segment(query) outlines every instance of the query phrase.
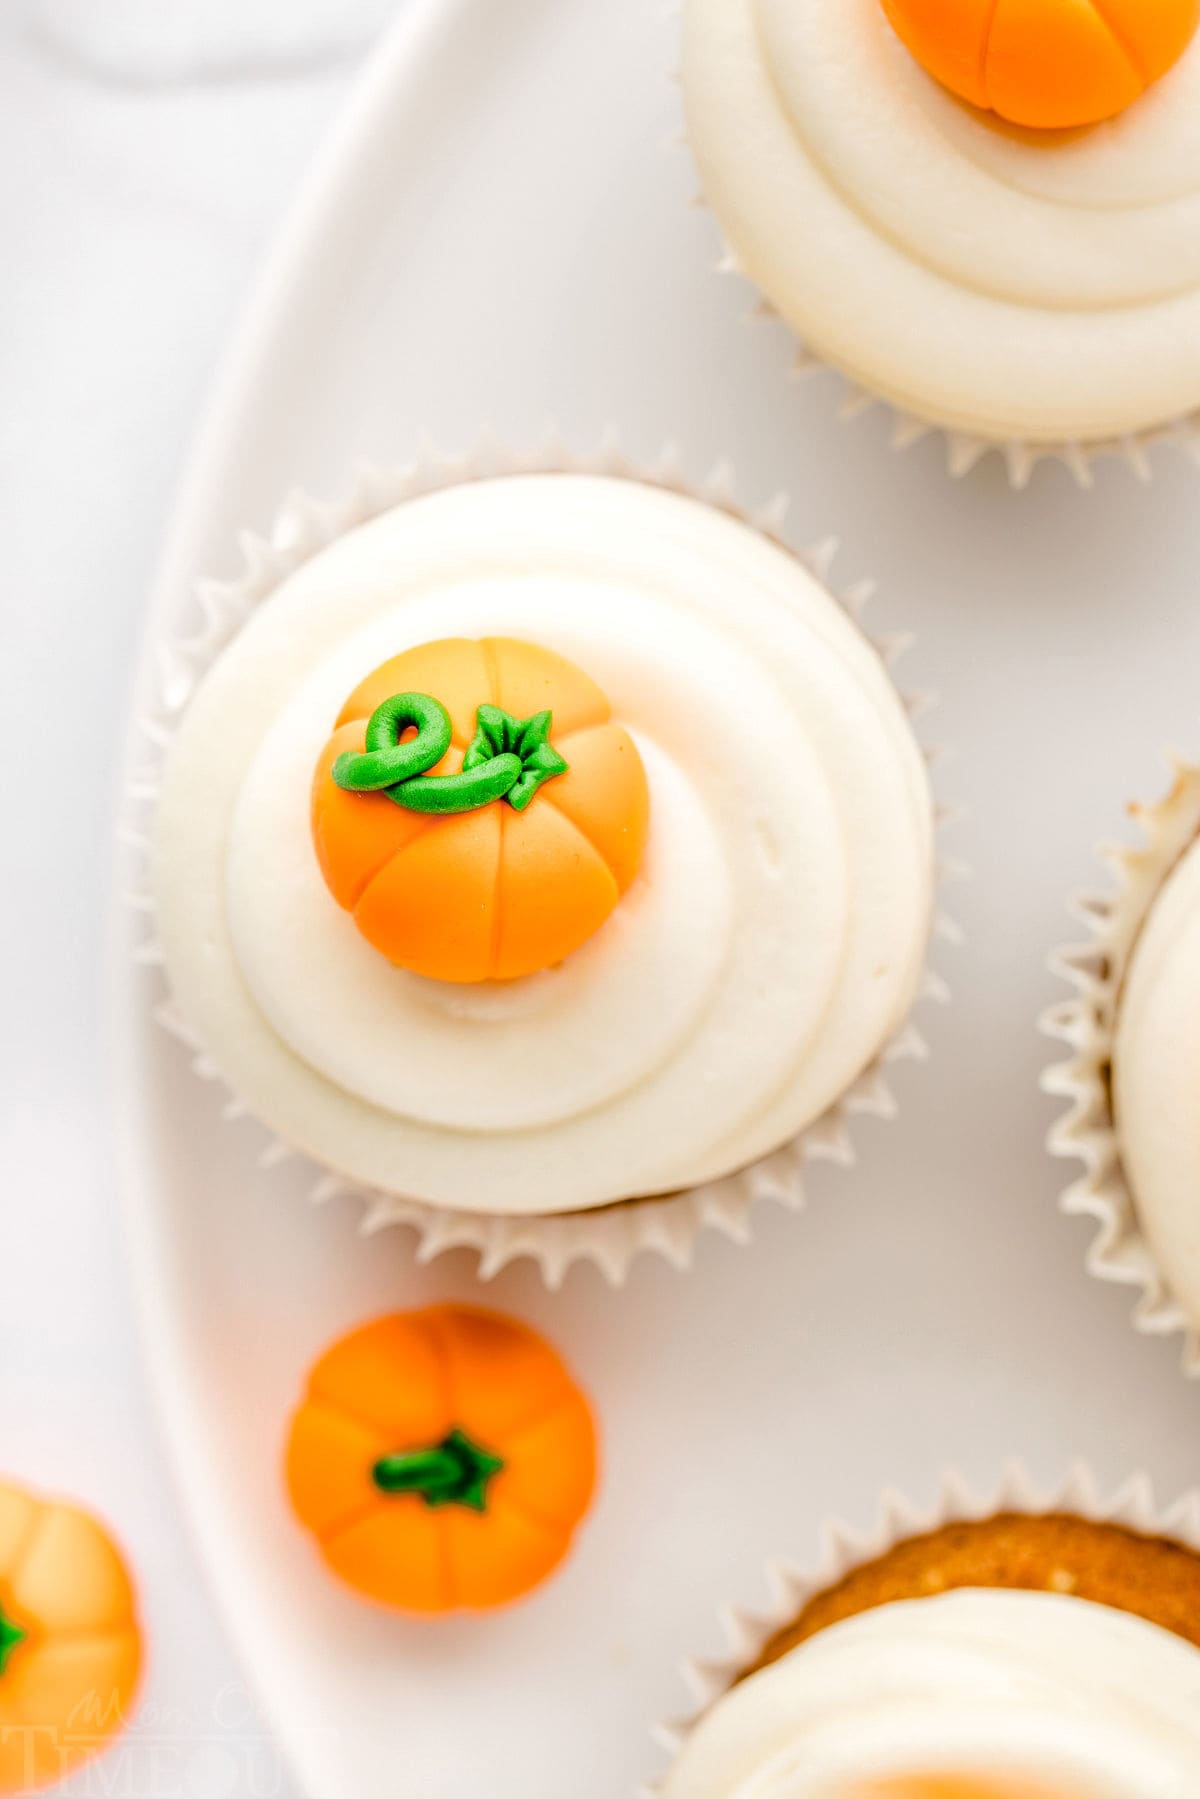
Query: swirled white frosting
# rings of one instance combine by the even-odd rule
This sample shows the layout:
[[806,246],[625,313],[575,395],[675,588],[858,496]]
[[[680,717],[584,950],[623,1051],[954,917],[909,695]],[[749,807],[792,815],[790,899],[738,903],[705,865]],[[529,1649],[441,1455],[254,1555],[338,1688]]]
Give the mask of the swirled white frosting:
[[856,1799],[890,1777],[956,1775],[1009,1799],[1031,1791],[1064,1799],[1191,1799],[1200,1789],[1200,1653],[1180,1638],[1128,1614],[1064,1596],[1040,1593],[969,1590],[869,1611],[816,1636],[721,1698],[692,1733],[666,1783],[663,1799]]
[[1135,947],[1119,999],[1112,1062],[1114,1109],[1121,1157],[1143,1231],[1171,1291],[1192,1319],[1200,1322],[1200,845],[1198,841],[1179,861],[1154,900]]
[[[851,1084],[903,1021],[920,978],[932,903],[931,809],[924,767],[900,701],[871,645],[802,565],[750,528],[705,505],[630,481],[547,475],[470,484],[411,502],[344,536],[281,584],[211,670],[188,711],[169,759],[156,843],[157,900],[168,973],[179,1005],[226,1079],[281,1136],[358,1181],[436,1204],[514,1214],[578,1209],[694,1184],[744,1166],[797,1134]],[[531,638],[569,657],[597,680],[641,748],[651,789],[651,835],[642,872],[606,926],[560,966],[521,981],[464,988],[425,980],[387,965],[326,892],[312,849],[307,808],[312,769],[346,694],[383,659],[431,638],[494,634]]]
[[878,0],[685,0],[683,79],[689,134],[708,200],[745,271],[808,345],[874,392],[936,423],[999,438],[1108,439],[1161,423],[1200,406],[1200,39],[1161,82],[1113,122],[1075,133],[1026,133],[970,109],[932,80],[896,38]]

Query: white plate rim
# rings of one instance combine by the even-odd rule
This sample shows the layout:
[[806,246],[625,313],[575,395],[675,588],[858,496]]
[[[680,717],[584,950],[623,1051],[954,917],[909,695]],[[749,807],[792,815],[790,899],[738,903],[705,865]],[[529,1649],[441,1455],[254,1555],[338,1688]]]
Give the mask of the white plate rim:
[[[332,128],[268,250],[203,410],[170,514],[149,596],[129,703],[127,736],[120,762],[113,834],[120,840],[128,813],[125,797],[143,744],[138,718],[156,686],[156,653],[168,623],[190,593],[197,569],[196,547],[238,419],[270,376],[272,346],[284,337],[299,273],[313,253],[326,223],[352,189],[362,154],[382,126],[384,110],[403,103],[405,87],[450,45],[485,0],[407,0],[405,11],[372,54],[345,109]],[[212,1524],[220,1508],[194,1494],[220,1485],[200,1455],[192,1453],[182,1421],[188,1411],[186,1370],[164,1352],[172,1340],[163,1297],[156,1289],[158,1209],[134,1096],[147,1040],[161,1029],[147,1015],[143,996],[131,978],[136,921],[123,885],[124,857],[116,855],[109,903],[103,976],[111,1055],[107,1091],[124,1244],[131,1276],[141,1359],[180,1512],[234,1654],[287,1759],[290,1774],[306,1790],[282,1715],[282,1702],[264,1673],[270,1659],[260,1653],[251,1613],[238,1604],[223,1534]]]

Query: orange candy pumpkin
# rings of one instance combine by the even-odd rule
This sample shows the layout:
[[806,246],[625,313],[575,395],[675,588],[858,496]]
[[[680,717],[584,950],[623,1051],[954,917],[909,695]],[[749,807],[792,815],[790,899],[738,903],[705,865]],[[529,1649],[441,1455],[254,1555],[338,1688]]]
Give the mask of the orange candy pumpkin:
[[[349,696],[315,770],[311,816],[314,847],[327,887],[370,943],[397,966],[437,979],[462,983],[515,978],[555,964],[575,950],[605,922],[639,870],[647,832],[649,801],[644,766],[629,733],[612,722],[606,696],[580,669],[545,648],[511,639],[448,639],[415,648],[383,664]],[[546,712],[550,746],[567,765],[565,773],[542,775],[532,799],[503,799],[447,815],[405,809],[384,791],[349,791],[333,777],[340,760],[365,753],[369,721],[383,703],[400,694],[434,697],[449,716],[450,748],[428,771],[435,781],[462,770],[480,733],[481,708],[499,708],[513,725],[535,725]]]
[[291,1423],[285,1476],[293,1508],[335,1574],[363,1594],[388,1606],[421,1613],[494,1607],[513,1601],[546,1578],[563,1559],[593,1494],[596,1475],[595,1431],[589,1405],[552,1348],[528,1326],[481,1309],[449,1304],[380,1318],[333,1343],[311,1370],[303,1400]]
[[997,0],[882,0],[887,16],[901,40],[932,76],[960,97],[1013,123],[1034,128],[1080,127],[1110,118],[1127,108],[1182,57],[1200,24],[1200,0]]
[[42,1501],[18,1486],[0,1483],[0,1794],[25,1793],[65,1778],[109,1743],[128,1718],[141,1667],[141,1642],[130,1579],[118,1549],[98,1522],[72,1505]]

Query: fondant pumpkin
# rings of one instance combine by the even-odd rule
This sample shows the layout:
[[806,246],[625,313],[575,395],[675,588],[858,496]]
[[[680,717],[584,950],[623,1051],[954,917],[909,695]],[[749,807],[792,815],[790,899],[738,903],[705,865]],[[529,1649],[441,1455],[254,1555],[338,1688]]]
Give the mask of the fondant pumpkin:
[[1112,117],[1128,107],[1181,58],[1200,24],[1200,0],[997,0],[881,0],[898,36],[932,76],[959,96],[1014,123],[1035,128],[1079,127]]
[[345,1336],[327,1349],[310,1372],[304,1398],[291,1423],[285,1475],[293,1507],[332,1570],[357,1591],[387,1605],[422,1613],[505,1605],[543,1580],[561,1562],[594,1491],[596,1458],[594,1426],[588,1404],[552,1348],[527,1326],[467,1305],[442,1305],[381,1318]]
[[69,1504],[43,1501],[18,1486],[0,1483],[0,1794],[25,1793],[65,1778],[105,1746],[127,1721],[141,1666],[141,1644],[131,1583],[120,1553],[98,1521]]
[[317,763],[312,799],[312,837],[323,877],[335,901],[352,914],[362,935],[394,964],[436,979],[461,983],[518,977],[560,962],[602,926],[639,870],[647,832],[649,799],[642,759],[627,732],[612,722],[608,700],[584,672],[548,649],[511,639],[446,639],[410,650],[382,665],[352,692]]

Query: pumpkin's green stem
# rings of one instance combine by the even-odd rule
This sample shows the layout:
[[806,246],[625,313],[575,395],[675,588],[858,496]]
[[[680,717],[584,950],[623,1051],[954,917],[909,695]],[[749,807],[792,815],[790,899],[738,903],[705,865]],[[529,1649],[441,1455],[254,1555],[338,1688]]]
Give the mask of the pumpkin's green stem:
[[504,1461],[477,1444],[455,1427],[439,1445],[384,1456],[375,1463],[372,1474],[376,1487],[386,1494],[416,1493],[431,1507],[457,1504],[482,1513],[486,1511],[488,1487],[491,1479],[503,1469]]
[[7,1618],[0,1609],[0,1678],[6,1671],[10,1658],[20,1643],[26,1639],[27,1632]]
[[[432,696],[411,692],[391,696],[376,709],[367,724],[364,753],[345,752],[333,762],[332,780],[344,790],[357,793],[382,793],[402,808],[427,814],[450,815],[478,809],[504,798],[517,812],[526,809],[543,783],[568,771],[568,764],[550,742],[552,715],[548,709],[523,720],[487,703],[477,708],[476,731],[457,773],[437,776],[428,773],[444,756],[451,742],[451,722],[444,706]],[[409,727],[418,730],[414,740],[402,741]]]

